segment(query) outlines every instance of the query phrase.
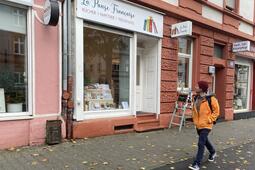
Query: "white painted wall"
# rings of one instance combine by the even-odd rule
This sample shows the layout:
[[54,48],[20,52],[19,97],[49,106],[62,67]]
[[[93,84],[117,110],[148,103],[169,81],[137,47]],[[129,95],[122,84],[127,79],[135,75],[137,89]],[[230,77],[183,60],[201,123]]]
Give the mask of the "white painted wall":
[[223,14],[220,12],[214,9],[204,5],[202,7],[202,16],[208,19],[216,22],[222,24],[223,20]]
[[164,1],[173,5],[178,6],[178,0],[161,0]]
[[223,0],[207,0],[212,3],[213,3],[218,6],[221,7],[223,7]]
[[244,22],[240,22],[239,29],[240,31],[250,35],[253,35],[253,26]]
[[253,21],[254,15],[254,0],[242,0],[242,1],[240,0],[240,7],[239,14],[245,18],[246,19],[247,19],[251,21]]

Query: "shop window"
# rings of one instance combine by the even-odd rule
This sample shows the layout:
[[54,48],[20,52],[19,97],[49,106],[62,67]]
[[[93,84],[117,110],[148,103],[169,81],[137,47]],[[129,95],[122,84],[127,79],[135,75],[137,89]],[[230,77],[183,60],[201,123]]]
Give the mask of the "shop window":
[[[130,38],[126,36],[115,33],[94,29],[95,28],[84,27],[84,95],[84,111],[103,111],[107,110],[128,109],[129,105],[130,63]],[[95,67],[99,67],[96,72]]]
[[214,57],[220,58],[223,59],[224,51],[224,45],[216,44],[214,44]]
[[249,69],[250,69],[248,65],[236,64],[235,67],[235,76],[234,93],[234,100],[233,107],[234,105],[234,110],[238,111],[239,110],[248,109],[248,105],[249,81]]
[[179,45],[178,62],[178,89],[185,88],[191,88],[191,84],[192,68],[192,40],[188,38],[179,38]]
[[26,27],[27,20],[26,17],[27,11],[26,9],[18,8],[0,3],[0,60],[0,116],[11,115],[13,112],[17,115],[26,114],[28,106],[28,98],[27,69],[27,65],[28,57],[26,52],[27,47],[26,40],[27,36]]

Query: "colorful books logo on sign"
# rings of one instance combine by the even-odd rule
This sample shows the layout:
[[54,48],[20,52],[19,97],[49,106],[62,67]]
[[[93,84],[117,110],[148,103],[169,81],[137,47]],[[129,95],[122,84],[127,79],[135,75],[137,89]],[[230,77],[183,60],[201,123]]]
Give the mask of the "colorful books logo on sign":
[[155,22],[154,22],[152,17],[150,15],[148,18],[144,20],[144,31],[146,31],[152,33],[154,32],[156,35],[158,33],[157,28]]

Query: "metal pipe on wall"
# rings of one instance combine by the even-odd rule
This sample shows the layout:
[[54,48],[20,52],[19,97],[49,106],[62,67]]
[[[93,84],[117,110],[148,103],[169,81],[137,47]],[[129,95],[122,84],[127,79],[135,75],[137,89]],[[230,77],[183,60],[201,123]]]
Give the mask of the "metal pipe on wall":
[[71,0],[66,0],[64,1],[63,24],[62,26],[63,30],[63,61],[62,65],[63,63],[62,69],[63,67],[62,73],[63,77],[62,82],[63,86],[62,87],[63,92],[62,101],[62,113],[65,119],[66,123],[66,135],[67,139],[71,139],[72,138],[72,134],[73,106],[73,102],[72,96],[73,86],[72,65],[72,54],[73,56],[72,49],[72,37],[71,32],[72,34],[71,28],[72,19],[71,21],[72,13],[72,4]]

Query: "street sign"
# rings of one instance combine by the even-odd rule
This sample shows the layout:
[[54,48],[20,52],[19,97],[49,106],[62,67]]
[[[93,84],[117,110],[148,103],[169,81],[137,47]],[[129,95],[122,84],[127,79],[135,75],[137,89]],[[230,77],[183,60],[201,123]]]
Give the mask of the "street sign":
[[237,42],[233,43],[232,51],[235,52],[236,52],[250,51],[250,41],[240,41],[242,42]]

